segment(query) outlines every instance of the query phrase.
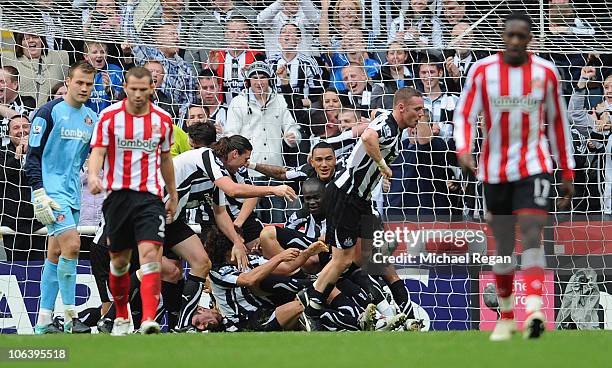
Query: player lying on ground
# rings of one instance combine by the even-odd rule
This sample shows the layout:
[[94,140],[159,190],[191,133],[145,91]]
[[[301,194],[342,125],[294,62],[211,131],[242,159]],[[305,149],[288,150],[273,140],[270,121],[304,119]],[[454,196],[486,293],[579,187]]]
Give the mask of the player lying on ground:
[[[552,63],[527,52],[527,47],[533,37],[531,19],[525,13],[512,13],[505,21],[503,36],[506,50],[477,62],[470,70],[464,91],[454,115],[455,137],[458,159],[463,168],[477,174],[471,148],[478,113],[484,112],[484,139],[477,172],[478,177],[484,184],[484,196],[488,213],[488,222],[495,236],[497,256],[513,256],[516,238],[515,229],[517,221],[520,229],[522,252],[521,261],[526,284],[526,318],[524,332],[525,338],[538,338],[545,329],[545,316],[541,310],[544,279],[545,256],[541,241],[541,235],[549,208],[549,199],[554,155],[562,177],[561,189],[565,196],[561,207],[566,207],[573,193],[573,152],[565,106],[560,90],[557,70]],[[513,263],[497,263],[493,266],[501,316],[491,336],[492,341],[509,340],[515,330],[513,290],[515,267]]]
[[89,333],[90,329],[78,320],[75,307],[76,272],[80,247],[80,238],[76,228],[79,221],[81,193],[80,171],[89,153],[89,144],[97,115],[89,108],[85,106],[93,88],[96,70],[87,62],[78,62],[70,67],[67,81],[67,95],[42,106],[37,113],[32,124],[25,169],[29,184],[32,188],[34,211],[36,219],[48,227],[49,245],[41,280],[41,303],[35,333],[59,332],[51,326],[53,312],[58,291],[61,293],[65,316],[64,333]]
[[[94,195],[104,190],[109,193],[103,204],[104,219],[111,259],[109,283],[116,307],[116,314],[112,334],[117,336],[126,335],[129,330],[128,301],[130,286],[129,266],[132,250],[137,247],[143,277],[141,281],[142,313],[141,332],[145,334],[158,333],[160,328],[154,317],[159,303],[161,284],[160,276],[162,251],[166,222],[171,223],[174,219],[178,199],[170,150],[172,143],[172,119],[166,112],[151,103],[149,98],[155,89],[150,71],[136,66],[127,72],[124,85],[127,98],[103,110],[100,120],[95,127],[89,166],[88,181],[89,189]],[[159,172],[164,181],[166,190],[170,197],[164,206]],[[98,176],[104,162],[103,182]]]

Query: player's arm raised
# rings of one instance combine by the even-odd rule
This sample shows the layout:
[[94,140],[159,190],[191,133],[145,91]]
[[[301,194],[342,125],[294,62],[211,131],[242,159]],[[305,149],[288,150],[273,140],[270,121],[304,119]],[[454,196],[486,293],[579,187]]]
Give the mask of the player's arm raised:
[[215,185],[225,192],[225,194],[235,198],[240,198],[263,197],[272,195],[285,198],[292,201],[298,198],[294,190],[290,187],[286,185],[274,186],[256,186],[247,184],[235,183],[229,176],[224,176],[214,181]]
[[372,158],[377,165],[379,170],[383,176],[383,177],[387,179],[391,178],[392,174],[391,170],[383,159],[382,154],[380,150],[379,137],[377,132],[373,129],[367,128],[364,132],[361,137],[364,146],[367,154]]

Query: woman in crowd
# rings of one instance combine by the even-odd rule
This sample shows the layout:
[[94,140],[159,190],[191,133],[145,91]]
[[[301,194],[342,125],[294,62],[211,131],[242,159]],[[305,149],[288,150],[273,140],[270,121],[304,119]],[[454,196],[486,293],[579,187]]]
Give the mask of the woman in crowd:
[[14,50],[16,58],[4,58],[2,62],[6,65],[11,65],[18,69],[20,77],[20,94],[24,96],[29,96],[35,99],[38,107],[46,103],[51,95],[51,89],[57,82],[62,81],[68,76],[69,58],[67,51],[57,51],[48,49],[45,40],[38,35],[15,33],[15,46]]

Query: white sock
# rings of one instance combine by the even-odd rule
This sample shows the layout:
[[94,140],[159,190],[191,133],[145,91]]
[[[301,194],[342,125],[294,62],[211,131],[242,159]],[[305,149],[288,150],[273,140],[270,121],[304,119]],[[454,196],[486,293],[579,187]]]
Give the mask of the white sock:
[[42,308],[39,310],[37,324],[39,326],[44,326],[48,325],[52,323],[52,316],[53,312],[52,310],[42,309]]
[[394,316],[396,313],[395,308],[390,304],[389,304],[387,300],[383,300],[376,306],[377,310],[380,314],[386,318]]
[[527,313],[531,313],[535,311],[539,311],[541,309],[542,305],[542,297],[537,295],[530,295],[526,297],[525,302],[525,308]]
[[78,316],[75,310],[75,306],[73,305],[66,305],[65,308],[64,320],[67,321],[71,320],[78,317]]
[[507,297],[498,297],[498,302],[500,311],[504,312],[508,312],[513,310],[514,308],[514,294],[511,294]]

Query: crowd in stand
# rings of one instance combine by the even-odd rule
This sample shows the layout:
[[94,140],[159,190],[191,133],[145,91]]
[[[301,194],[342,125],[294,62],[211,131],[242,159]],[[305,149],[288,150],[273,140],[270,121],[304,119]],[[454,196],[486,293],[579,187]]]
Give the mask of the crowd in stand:
[[[71,11],[81,16],[83,36],[103,35],[121,42],[112,43],[66,39],[62,37],[62,15],[56,2],[41,0],[29,4],[49,30],[44,36],[3,32],[0,77],[0,222],[18,234],[2,236],[8,260],[43,260],[45,238],[28,235],[43,227],[34,220],[29,191],[21,168],[28,148],[29,122],[39,106],[66,93],[64,82],[70,62],[83,58],[96,68],[95,86],[87,106],[98,112],[124,97],[123,80],[125,71],[136,64],[151,71],[155,87],[154,103],[170,113],[175,123],[173,156],[192,149],[188,129],[195,124],[212,123],[218,136],[243,135],[253,146],[248,175],[255,185],[268,185],[291,179],[313,163],[312,147],[324,141],[334,150],[334,165],[343,161],[378,109],[390,109],[396,90],[412,85],[424,94],[426,113],[417,131],[406,131],[402,139],[403,151],[394,164],[390,190],[375,189],[379,213],[388,221],[414,220],[427,217],[479,221],[484,213],[479,184],[459,170],[454,153],[452,116],[466,77],[474,62],[492,53],[481,49],[482,30],[470,14],[484,15],[482,8],[476,13],[462,0],[405,0],[401,1],[319,0],[245,0],[161,0],[157,1],[73,0]],[[612,131],[612,78],[609,55],[576,53],[546,54],[560,69],[573,136],[577,168],[575,196],[571,212],[599,216],[612,216],[612,140],[607,139]],[[597,37],[600,27],[578,16],[570,0],[550,0],[548,19],[549,42]],[[257,215],[263,223],[283,223],[303,205],[276,198],[260,198]],[[98,225],[102,198],[84,191],[81,225]],[[198,222],[204,214],[188,211],[189,222]],[[279,176],[270,174],[273,167],[285,168]],[[258,61],[257,68],[247,68]]]

